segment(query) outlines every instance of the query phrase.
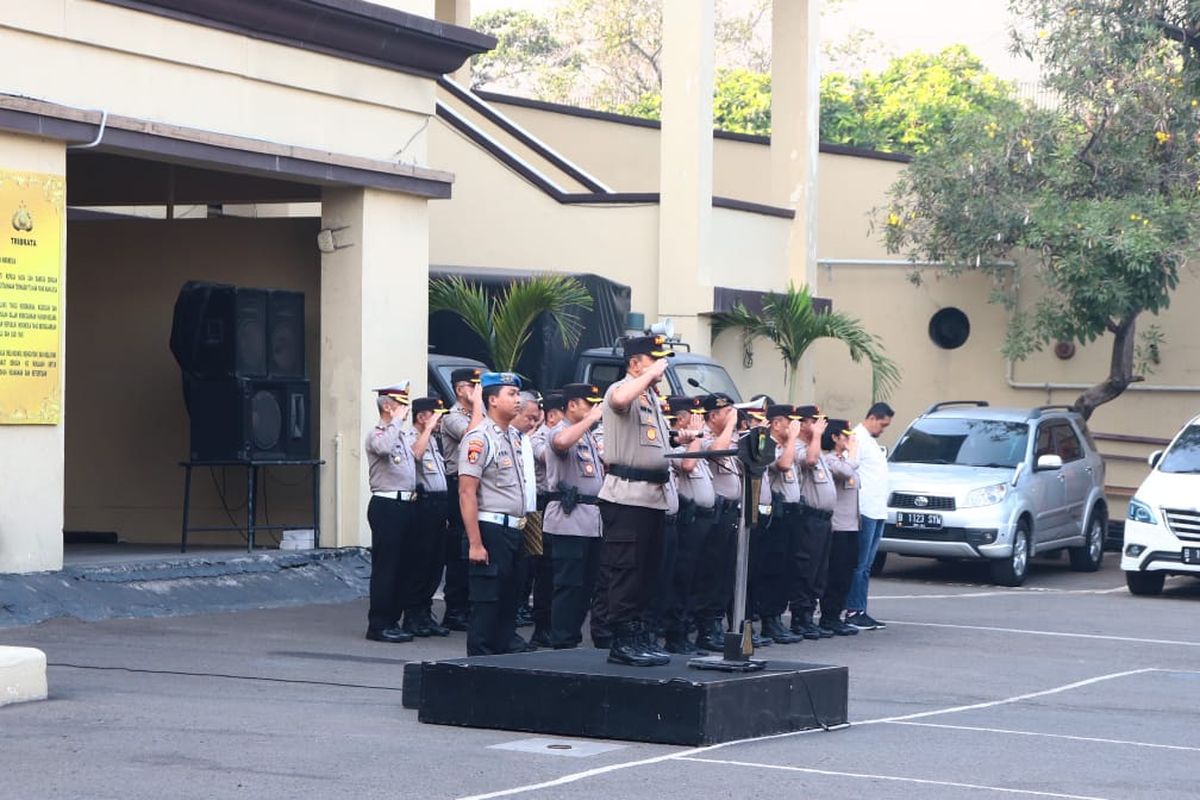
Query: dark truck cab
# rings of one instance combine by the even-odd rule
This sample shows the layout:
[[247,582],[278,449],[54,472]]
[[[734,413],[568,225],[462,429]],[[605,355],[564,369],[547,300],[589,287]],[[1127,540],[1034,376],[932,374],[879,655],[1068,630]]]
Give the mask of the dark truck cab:
[[[707,356],[677,349],[665,376],[669,387],[661,387],[666,394],[693,396],[719,392],[727,393],[736,402],[741,402],[742,398],[734,382],[723,366]],[[600,347],[587,349],[581,353],[577,364],[575,380],[596,385],[602,393],[614,382],[625,375],[625,363],[620,347]]]

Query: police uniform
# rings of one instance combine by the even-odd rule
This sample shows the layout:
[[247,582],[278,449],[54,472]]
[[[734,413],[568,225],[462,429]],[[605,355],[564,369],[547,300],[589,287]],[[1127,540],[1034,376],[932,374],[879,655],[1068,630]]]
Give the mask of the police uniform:
[[[808,639],[817,639],[833,635],[828,631],[821,631],[812,618],[826,581],[831,535],[831,521],[837,498],[835,485],[824,454],[819,454],[814,465],[806,464],[807,443],[800,439],[797,445],[795,457],[803,503],[794,546],[795,568],[790,598],[792,632]],[[811,405],[798,407],[795,414],[805,420],[814,420],[821,416],[819,408]]]
[[[716,503],[714,523],[699,550],[695,588],[692,602],[698,631],[696,646],[716,652],[723,652],[725,627],[722,621],[733,602],[736,576],[737,538],[743,495],[742,464],[736,456],[727,456],[709,460]],[[703,408],[707,414],[734,405],[733,399],[726,394],[718,393],[703,397]],[[706,427],[703,448],[713,449],[717,433]],[[728,446],[737,447],[736,433]]]
[[[445,552],[445,584],[443,590],[445,605],[443,624],[454,630],[465,630],[469,610],[467,562],[463,554],[466,539],[457,499],[458,490],[457,481],[460,443],[470,426],[471,411],[457,401],[441,421],[439,439],[446,469],[447,489],[449,497],[447,535]],[[464,382],[478,383],[483,371],[477,368],[459,368],[450,373],[452,387]]]
[[[604,468],[594,432],[588,429],[575,443],[564,449],[556,449],[553,444],[558,434],[575,424],[565,419],[547,432],[545,458],[547,484],[550,491],[543,518],[543,537],[547,559],[551,563],[553,592],[549,617],[551,646],[557,649],[574,648],[582,642],[582,625],[590,605],[598,573],[602,541],[598,494],[604,481]],[[598,404],[602,399],[596,387],[579,383],[562,387],[563,400],[583,399]]]
[[[781,468],[776,461],[768,466],[761,484],[758,502],[758,521],[751,536],[751,593],[755,609],[762,619],[762,635],[785,645],[797,642],[802,638],[785,629],[780,619],[787,606],[790,590],[795,581],[795,549],[800,523],[801,497],[798,472],[793,463]],[[768,419],[783,417],[793,420],[797,418],[792,406],[776,404],[767,409]],[[782,450],[784,442],[776,440],[777,447]]]
[[846,420],[832,418],[829,422],[827,449],[826,462],[833,477],[837,498],[831,522],[832,531],[827,579],[820,600],[821,616],[819,626],[838,635],[856,635],[859,629],[841,620],[858,558],[858,527],[860,523],[858,503],[858,457],[850,458],[848,451],[838,455],[834,450],[831,432],[847,435],[853,435]]
[[[554,571],[550,544],[544,532],[544,521],[545,511],[551,498],[552,487],[548,477],[548,461],[551,456],[549,441],[552,429],[543,423],[529,437],[534,459],[537,490],[537,511],[529,519],[536,527],[537,536],[533,538],[531,529],[526,531],[526,548],[530,558],[530,589],[532,593],[532,619],[535,626],[530,642],[538,646],[551,646],[551,618],[554,587]],[[563,401],[560,395],[544,397],[542,405],[543,412],[548,412],[553,405],[562,410]]]
[[[367,638],[378,641],[399,642],[412,640],[412,635],[396,627],[404,607],[406,587],[412,583],[413,574],[404,556],[412,533],[416,479],[415,462],[401,418],[394,418],[386,423],[381,420],[366,436],[364,447],[368,463],[369,484],[372,495],[368,505],[368,521],[372,534],[371,558],[372,566],[370,581]],[[408,382],[375,390],[378,394],[406,406],[409,402]]]
[[[653,643],[645,625],[662,556],[664,518],[670,503],[669,472],[665,456],[668,446],[668,428],[651,388],[646,389],[624,409],[618,410],[611,401],[614,392],[634,378],[628,376],[608,387],[603,414],[605,455],[607,470],[600,494],[604,536],[602,568],[607,577],[607,621],[613,632],[609,658],[615,662],[647,666],[668,663],[669,659],[646,652]],[[644,354],[656,359],[672,355],[662,336],[630,338],[624,345],[625,360]]]
[[[418,493],[413,534],[410,538],[412,545],[408,552],[414,574],[411,597],[405,605],[405,630],[417,636],[448,635],[448,629],[434,622],[431,611],[433,596],[441,582],[445,556],[445,547],[449,502],[445,463],[441,453],[437,433],[429,435],[423,455],[415,460],[417,489]],[[437,416],[444,415],[447,411],[442,400],[434,397],[417,398],[411,403],[414,420],[420,413],[431,412]],[[413,427],[409,430],[410,448],[418,440],[419,434]]]
[[[471,606],[467,642],[468,656],[509,653],[515,634],[516,611],[524,579],[522,568],[523,548],[522,530],[526,513],[525,484],[520,439],[516,431],[489,416],[462,438],[458,456],[459,477],[473,477],[479,480],[476,497],[478,506],[477,519],[482,544],[488,553],[488,563],[468,563],[470,602]],[[520,386],[519,378],[510,373],[485,373],[481,378],[482,386]]]

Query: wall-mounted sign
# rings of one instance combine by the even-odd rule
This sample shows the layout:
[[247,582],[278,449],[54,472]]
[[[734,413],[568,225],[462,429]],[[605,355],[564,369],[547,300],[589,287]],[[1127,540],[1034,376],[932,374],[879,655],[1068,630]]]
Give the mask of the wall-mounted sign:
[[63,298],[61,276],[65,212],[65,185],[64,176],[0,170],[0,424],[59,424],[61,416],[60,348]]

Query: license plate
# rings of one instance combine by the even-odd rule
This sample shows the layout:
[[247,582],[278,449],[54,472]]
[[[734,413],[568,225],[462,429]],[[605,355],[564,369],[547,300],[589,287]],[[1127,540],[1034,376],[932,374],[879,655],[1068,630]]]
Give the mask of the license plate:
[[938,514],[924,513],[897,512],[897,527],[903,528],[931,530],[941,529],[943,525],[942,515]]
[[1182,548],[1182,563],[1191,565],[1200,564],[1200,548]]

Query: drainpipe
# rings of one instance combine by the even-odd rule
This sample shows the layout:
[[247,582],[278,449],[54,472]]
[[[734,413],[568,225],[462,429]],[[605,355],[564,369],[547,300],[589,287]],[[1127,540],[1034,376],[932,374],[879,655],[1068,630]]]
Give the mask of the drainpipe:
[[[1016,390],[1041,390],[1047,392],[1047,403],[1050,392],[1058,390],[1067,391],[1084,391],[1094,386],[1094,384],[1076,383],[1028,382],[1015,381],[1015,364],[1011,361],[1007,361],[1006,380],[1009,387]],[[1200,386],[1147,384],[1141,383],[1132,383],[1126,391],[1136,391],[1158,393],[1200,393]]]

